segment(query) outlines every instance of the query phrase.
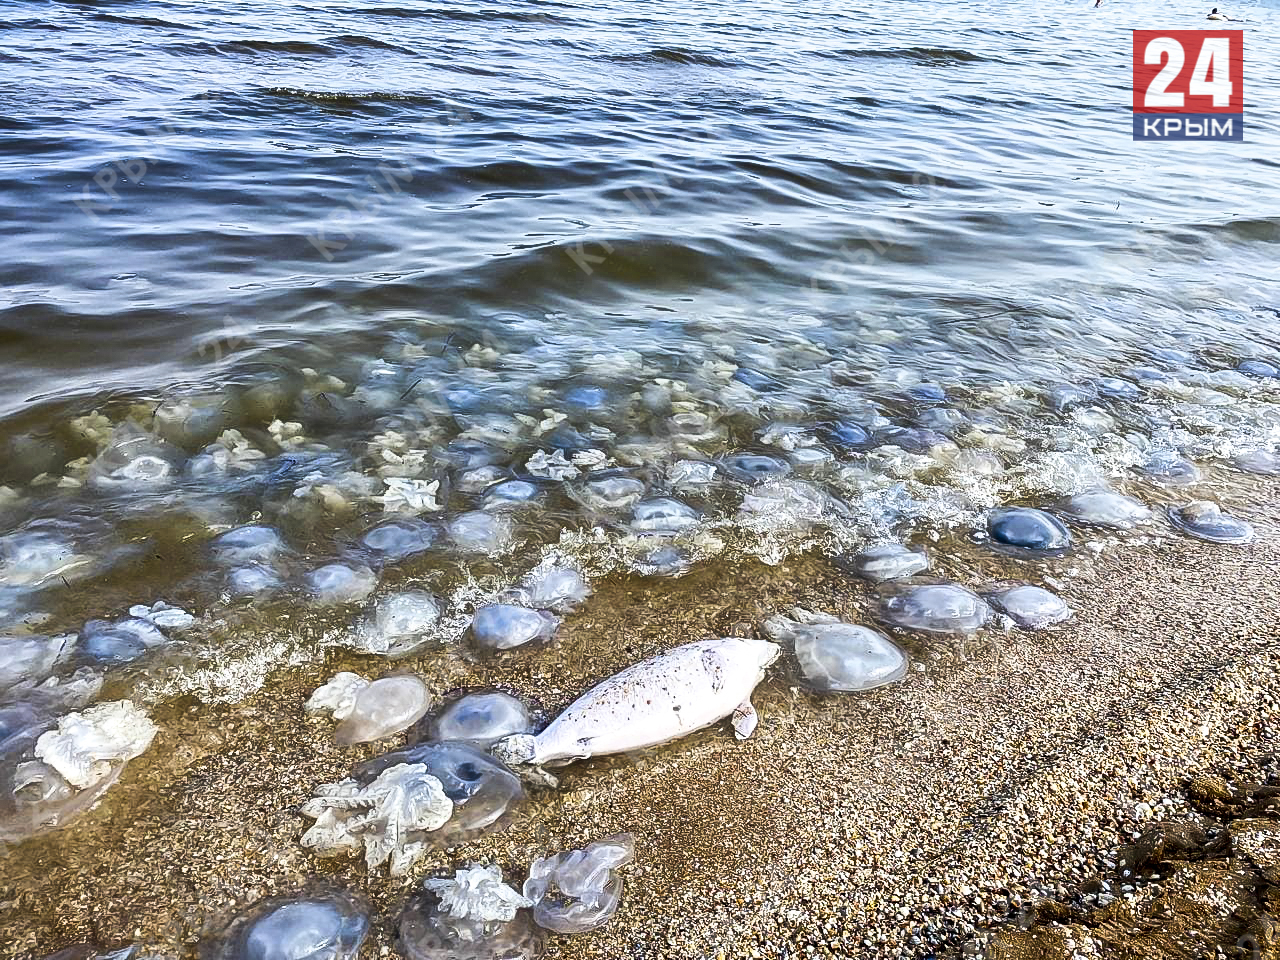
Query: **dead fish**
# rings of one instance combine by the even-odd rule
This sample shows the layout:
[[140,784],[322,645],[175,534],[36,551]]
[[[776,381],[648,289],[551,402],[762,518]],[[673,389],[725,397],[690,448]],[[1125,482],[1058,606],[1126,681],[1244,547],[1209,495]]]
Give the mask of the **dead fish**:
[[660,745],[711,725],[731,715],[737,739],[749,738],[759,722],[749,697],[781,650],[777,644],[760,639],[732,637],[699,641],[679,646],[621,671],[584,693],[537,736],[518,734],[504,738],[493,747],[494,756],[506,763],[542,766]]

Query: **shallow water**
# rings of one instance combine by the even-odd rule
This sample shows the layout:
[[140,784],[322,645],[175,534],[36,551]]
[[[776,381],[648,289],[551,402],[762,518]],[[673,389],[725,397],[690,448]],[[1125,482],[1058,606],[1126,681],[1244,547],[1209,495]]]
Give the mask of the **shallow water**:
[[[413,6],[337,3],[22,3],[0,28],[0,564],[0,630],[56,634],[165,598],[201,616],[195,629],[112,670],[113,688],[153,702],[180,692],[232,701],[260,685],[270,669],[344,640],[364,597],[410,585],[439,595],[438,639],[458,640],[476,603],[494,600],[548,553],[596,575],[620,569],[670,576],[717,556],[744,552],[772,560],[813,545],[833,552],[924,527],[981,528],[980,512],[1002,501],[1047,501],[1106,484],[1155,503],[1208,497],[1233,458],[1280,444],[1280,380],[1234,370],[1247,359],[1275,362],[1280,335],[1276,7],[1242,4],[1247,42],[1247,143],[1163,147],[1131,142],[1127,109],[1131,27],[1202,27],[1201,14],[1158,5],[895,3],[891,19],[869,6],[544,3]],[[1199,463],[1205,478],[1184,497],[1143,465],[1176,456]],[[213,536],[251,522],[272,525],[281,536],[238,553],[215,549]],[[389,553],[361,536],[386,518],[421,517]]]

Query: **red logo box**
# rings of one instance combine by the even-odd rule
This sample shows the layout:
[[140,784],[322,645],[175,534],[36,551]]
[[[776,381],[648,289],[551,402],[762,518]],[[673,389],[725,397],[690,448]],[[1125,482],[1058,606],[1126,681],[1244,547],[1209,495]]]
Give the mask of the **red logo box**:
[[1136,113],[1242,113],[1244,102],[1243,75],[1243,30],[1133,30],[1133,93],[1132,110]]

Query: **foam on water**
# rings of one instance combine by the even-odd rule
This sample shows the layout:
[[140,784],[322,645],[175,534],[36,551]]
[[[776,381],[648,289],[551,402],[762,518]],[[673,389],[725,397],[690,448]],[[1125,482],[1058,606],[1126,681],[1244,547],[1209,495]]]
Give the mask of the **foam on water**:
[[[545,492],[520,515],[475,509],[492,484],[468,490],[454,461],[439,456],[452,435],[430,397],[388,400],[364,442],[342,430],[312,437],[305,425],[273,423],[280,453],[246,458],[269,481],[248,492],[200,477],[166,478],[167,499],[126,508],[160,523],[174,509],[201,517],[192,507],[218,495],[257,504],[259,510],[210,543],[211,560],[253,563],[258,586],[280,583],[286,605],[305,619],[310,603],[351,603],[390,578],[377,594],[390,596],[404,566],[420,568],[442,584],[439,621],[414,626],[417,640],[448,645],[463,635],[476,605],[529,591],[527,574],[563,565],[594,578],[616,571],[657,572],[653,557],[681,557],[663,569],[672,576],[717,556],[748,555],[773,563],[812,548],[834,555],[917,530],[974,530],[986,509],[1013,501],[1046,503],[1107,488],[1161,496],[1145,471],[1178,454],[1210,466],[1280,442],[1280,405],[1272,382],[1207,366],[1164,369],[1160,379],[1143,380],[1140,392],[1080,388],[1084,400],[1059,414],[1036,383],[947,384],[948,395],[909,409],[894,407],[892,376],[852,392],[835,387],[839,362],[800,330],[781,343],[750,345],[757,362],[767,354],[774,385],[762,395],[731,376],[740,367],[722,358],[685,371],[686,377],[643,380],[644,366],[625,356],[615,366],[632,388],[602,387],[615,401],[609,408],[573,408],[587,450],[522,453],[548,436],[572,445],[565,416],[549,409],[484,421],[484,448],[471,448],[461,469],[474,472],[477,455],[493,468],[574,466],[560,481],[544,476]],[[275,637],[250,607],[220,613],[228,627],[196,637],[207,666],[184,662],[145,678],[143,698],[182,690],[221,700],[255,689],[274,662],[302,662],[337,640],[342,628],[303,640]],[[70,486],[20,489],[8,506],[19,513],[8,561],[18,572],[13,584],[57,615],[59,588],[46,582],[74,557],[75,523],[23,518],[25,497],[39,495],[42,512],[74,515],[79,498],[104,494]],[[409,550],[370,542],[368,530],[393,530],[379,520],[389,468],[432,477],[446,539],[416,519],[396,520],[413,539]],[[842,451],[800,475],[779,467],[780,454],[814,448],[822,423],[843,403],[842,416],[860,418],[878,445]],[[129,408],[95,415],[94,429],[107,446],[122,435],[141,445],[160,421]],[[326,543],[332,557],[353,543],[378,547],[379,575],[356,561],[325,561]],[[492,355],[491,364],[538,385],[546,371],[520,362],[520,351]],[[418,354],[405,348],[404,359],[381,359],[376,376],[410,383]],[[196,564],[193,582],[214,605],[227,582]],[[948,432],[907,433],[885,426],[922,416]],[[258,635],[246,657],[223,643],[234,629]],[[681,398],[678,406],[650,403],[650,387]],[[714,355],[739,357],[744,345],[720,344]],[[816,401],[811,388],[825,378],[833,395]],[[735,440],[763,445],[758,453],[734,453]],[[290,545],[306,529],[311,559]],[[452,434],[454,445],[475,435],[474,424]],[[532,593],[530,606],[560,603]],[[430,426],[403,427],[411,414]],[[24,546],[24,528],[41,551]]]

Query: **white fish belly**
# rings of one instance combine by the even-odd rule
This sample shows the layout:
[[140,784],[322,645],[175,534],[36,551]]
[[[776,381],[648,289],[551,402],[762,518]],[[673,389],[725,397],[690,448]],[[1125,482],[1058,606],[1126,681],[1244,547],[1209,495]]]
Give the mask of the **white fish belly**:
[[755,656],[740,657],[726,656],[725,641],[705,641],[686,645],[626,669],[595,686],[572,704],[538,737],[539,755],[544,760],[603,755],[658,745],[707,726],[727,717],[749,696],[763,674]]

